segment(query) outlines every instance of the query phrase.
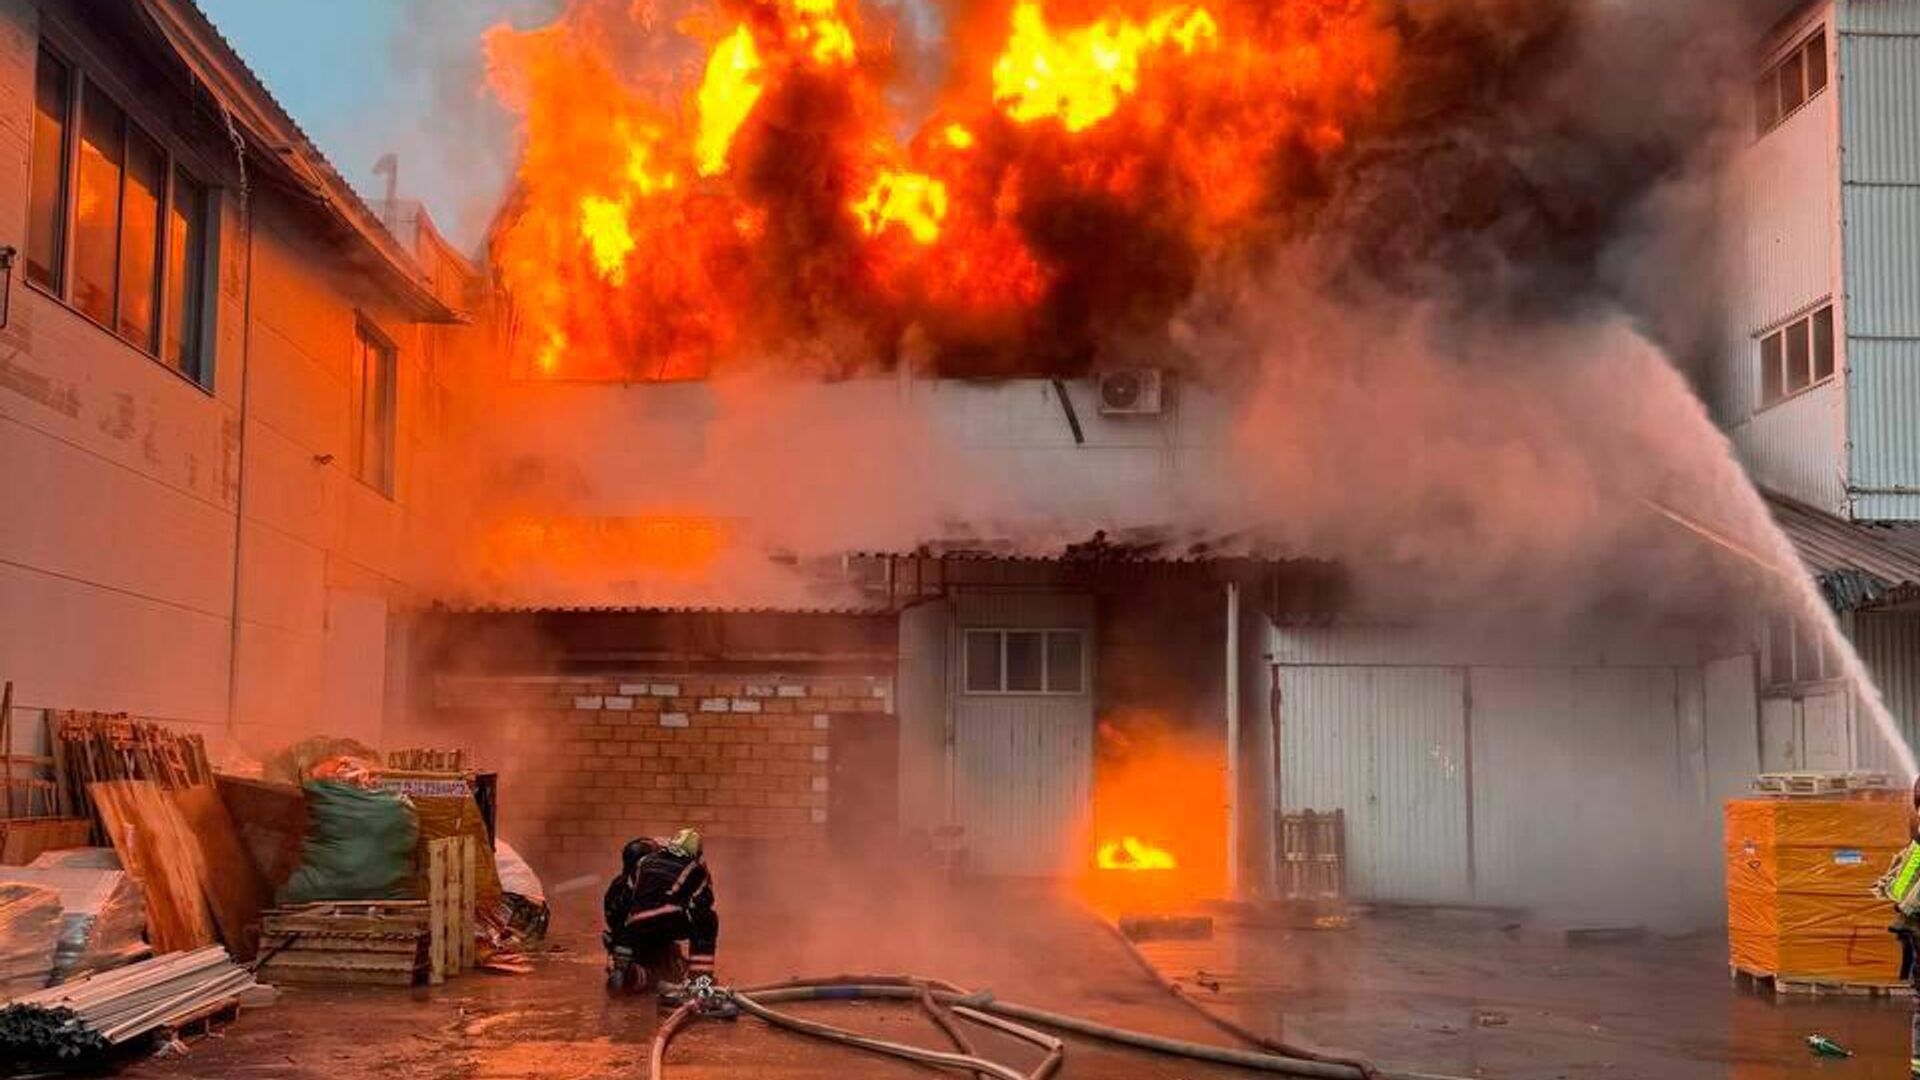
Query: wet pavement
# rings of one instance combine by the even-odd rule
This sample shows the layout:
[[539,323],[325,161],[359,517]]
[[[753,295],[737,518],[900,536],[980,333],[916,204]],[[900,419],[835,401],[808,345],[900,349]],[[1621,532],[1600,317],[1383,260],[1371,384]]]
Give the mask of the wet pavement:
[[[261,1080],[591,1080],[645,1077],[658,1014],[650,998],[607,997],[593,911],[598,886],[563,900],[550,946],[528,975],[467,974],[440,987],[405,989],[285,988],[279,1004],[246,1013],[217,1037],[198,1041],[181,1057],[140,1062],[123,1074],[134,1078],[257,1078]],[[956,894],[927,883],[843,892],[799,878],[748,886],[738,873],[722,877],[721,977],[738,985],[845,972],[928,975],[995,990],[1000,997],[1176,1037],[1217,1041],[1215,1032],[1151,980],[1113,935],[1071,901],[1034,889],[984,889]],[[780,1080],[934,1075],[923,1069],[741,1020],[698,1023],[674,1040],[667,1074],[680,1079],[764,1077]],[[1232,1070],[1070,1040],[1063,1077],[1087,1080],[1209,1080],[1240,1075]],[[951,1049],[916,1007],[886,1003],[822,1003],[789,1006],[790,1011],[895,1040]],[[1030,1068],[1040,1057],[1032,1048],[975,1030],[979,1050],[1016,1067]]]
[[[1251,925],[1246,915],[1218,914],[1212,941],[1148,943],[1141,952],[1198,999],[1240,1021],[1293,1042],[1372,1057],[1384,1067],[1469,1077],[1685,1080],[1899,1077],[1907,1026],[1906,1001],[1762,998],[1729,985],[1719,935],[1569,947],[1558,933],[1481,914],[1404,912],[1357,919],[1347,930],[1313,931]],[[650,999],[606,996],[593,918],[598,886],[588,884],[560,902],[550,947],[528,975],[469,974],[439,987],[409,989],[286,989],[278,1006],[254,1011],[178,1058],[139,1062],[129,1077],[434,1080],[589,1080],[643,1077],[658,1015]],[[1000,997],[1157,1033],[1220,1044],[1226,1038],[1157,985],[1112,931],[1071,899],[1034,888],[977,887],[961,892],[906,879],[858,886],[816,869],[759,875],[722,871],[722,978],[742,984],[847,972],[920,974],[993,989]],[[678,1078],[767,1077],[777,1080],[928,1075],[926,1071],[744,1021],[699,1023],[674,1042],[667,1075]],[[1122,1080],[1205,1080],[1245,1073],[1070,1040],[1064,1077]],[[944,1050],[948,1045],[914,1008],[893,1004],[819,1003],[792,1009],[845,1026]],[[1802,1044],[1817,1031],[1861,1053],[1848,1061],[1818,1061]],[[982,1036],[981,1048],[1012,1065],[1031,1067],[1037,1056],[1025,1047]]]
[[[1717,933],[1674,938],[1647,936],[1621,943],[1568,945],[1563,931],[1497,914],[1438,910],[1404,910],[1355,919],[1345,930],[1288,929],[1256,925],[1252,916],[1217,913],[1212,941],[1143,943],[1140,953],[1197,1000],[1258,1031],[1312,1047],[1369,1056],[1382,1067],[1519,1080],[1773,1080],[1790,1077],[1882,1079],[1905,1076],[1909,999],[1783,996],[1736,987],[1728,977],[1724,937]],[[1851,1060],[1815,1058],[1803,1042],[1812,1033],[1823,1034],[1857,1053]]]

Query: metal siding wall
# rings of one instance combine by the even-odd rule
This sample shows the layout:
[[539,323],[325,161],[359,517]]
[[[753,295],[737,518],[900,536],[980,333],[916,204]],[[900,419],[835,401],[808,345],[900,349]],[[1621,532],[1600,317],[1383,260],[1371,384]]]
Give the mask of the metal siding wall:
[[[1857,650],[1879,688],[1885,703],[1910,746],[1920,743],[1920,614],[1897,612],[1865,612],[1854,617],[1854,639]],[[1882,744],[1871,721],[1863,720],[1860,726],[1861,767],[1896,772],[1894,755]]]
[[1447,668],[1282,668],[1282,797],[1286,808],[1346,811],[1350,891],[1359,898],[1429,902],[1467,901],[1463,672]]
[[949,606],[943,601],[921,605],[902,612],[899,625],[900,652],[896,679],[900,733],[900,815],[903,828],[929,828],[946,823],[945,756],[947,688]]
[[1376,898],[1448,903],[1472,900],[1466,861],[1467,761],[1465,739],[1465,675],[1461,670],[1416,668],[1374,672],[1376,784],[1373,794],[1379,805],[1372,840],[1375,846],[1374,888]]
[[1844,30],[1870,33],[1920,33],[1920,0],[1842,0],[1837,6],[1837,17]]
[[1846,507],[1845,472],[1846,392],[1838,381],[1824,384],[1755,415],[1750,422],[1730,432],[1750,473],[1758,483],[1827,511],[1840,512]]
[[1486,669],[1473,672],[1473,742],[1475,785],[1475,841],[1478,895],[1489,902],[1534,903],[1541,891],[1538,880],[1576,841],[1578,815],[1569,812],[1563,798],[1579,770],[1573,755],[1574,691],[1571,672],[1564,669]]
[[[975,869],[991,875],[1048,876],[1075,871],[1084,865],[1091,811],[1093,704],[1092,695],[967,695],[955,684],[955,818],[966,830],[966,841]],[[1034,627],[1092,627],[1095,615],[1091,596],[1032,592],[971,592],[953,597],[955,626]],[[947,652],[957,672],[965,636],[954,632]],[[1089,640],[1089,665],[1098,648]]]
[[1843,100],[1842,202],[1845,218],[1845,315],[1851,439],[1850,481],[1856,492],[1852,515],[1867,520],[1920,520],[1920,353],[1920,121],[1920,5],[1908,0],[1878,0],[1870,5],[1852,1],[1843,6],[1839,77]]
[[979,591],[958,593],[952,600],[957,626],[968,627],[1090,628],[1094,625],[1094,606],[1091,596],[1047,592]]
[[1840,212],[1837,137],[1839,95],[1830,88],[1777,128],[1754,141],[1739,157],[1728,175],[1732,212],[1729,292],[1714,412],[1737,446],[1743,461],[1759,482],[1823,508],[1843,508],[1846,460],[1845,395],[1833,386],[1760,411],[1758,335],[1839,293]]
[[1365,669],[1307,668],[1280,668],[1282,724],[1281,791],[1284,810],[1345,811],[1348,842],[1348,887],[1352,896],[1370,898],[1376,895],[1376,847],[1364,839],[1376,833],[1377,805],[1371,794],[1376,789],[1374,748],[1376,735],[1373,683]]

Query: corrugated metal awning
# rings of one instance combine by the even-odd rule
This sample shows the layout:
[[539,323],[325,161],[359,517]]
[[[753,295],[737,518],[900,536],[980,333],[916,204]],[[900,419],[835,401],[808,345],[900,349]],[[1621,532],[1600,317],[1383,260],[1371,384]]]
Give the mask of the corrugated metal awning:
[[1775,520],[1794,546],[1803,564],[1819,583],[1831,607],[1842,612],[1920,601],[1920,524],[1895,524],[1852,522],[1780,495],[1769,493],[1765,496]]

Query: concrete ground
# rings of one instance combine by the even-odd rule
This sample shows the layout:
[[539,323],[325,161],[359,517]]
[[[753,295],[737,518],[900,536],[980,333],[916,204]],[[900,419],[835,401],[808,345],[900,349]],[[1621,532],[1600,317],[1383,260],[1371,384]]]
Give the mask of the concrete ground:
[[[1297,930],[1259,924],[1255,916],[1216,913],[1215,937],[1205,942],[1145,942],[1140,953],[1196,999],[1254,1030],[1305,1045],[1367,1056],[1383,1067],[1520,1080],[1772,1080],[1789,1077],[1884,1078],[1905,1076],[1909,999],[1777,997],[1734,986],[1728,976],[1724,937],[1718,933],[1600,945],[1569,945],[1560,930],[1487,913],[1404,910],[1355,919],[1348,930]],[[1824,1034],[1857,1053],[1852,1060],[1815,1059],[1803,1042],[1812,1033]]]
[[[1759,999],[1729,986],[1721,942],[1708,937],[1571,948],[1543,929],[1508,928],[1488,916],[1405,913],[1359,919],[1345,931],[1286,930],[1217,914],[1218,933],[1209,943],[1150,943],[1142,953],[1199,998],[1246,1024],[1298,1043],[1372,1056],[1382,1066],[1467,1077],[1684,1080],[1768,1080],[1793,1076],[1881,1078],[1900,1075],[1907,1021],[1906,1003]],[[409,990],[286,989],[279,1005],[251,1012],[180,1057],[139,1062],[129,1077],[432,1080],[587,1080],[643,1077],[658,1016],[648,999],[606,997],[593,918],[599,885],[585,883],[560,902],[550,947],[529,975],[470,974],[440,987]],[[1157,985],[1113,933],[1071,900],[1036,888],[976,887],[956,893],[926,881],[871,879],[854,888],[822,866],[756,874],[722,866],[722,978],[742,984],[833,973],[915,973],[991,989],[1004,998],[1181,1038],[1223,1043],[1221,1035]],[[675,1041],[667,1072],[679,1078],[764,1077],[780,1080],[930,1075],[923,1070],[743,1021],[698,1024]],[[1229,1070],[1070,1040],[1064,1077],[1112,1080],[1205,1080],[1241,1074]],[[913,1008],[885,1004],[822,1003],[793,1010],[877,1034],[945,1049],[943,1039]],[[1861,1052],[1853,1061],[1812,1059],[1801,1040],[1817,1030]],[[1017,1066],[1036,1060],[1026,1049],[982,1037],[980,1047]]]

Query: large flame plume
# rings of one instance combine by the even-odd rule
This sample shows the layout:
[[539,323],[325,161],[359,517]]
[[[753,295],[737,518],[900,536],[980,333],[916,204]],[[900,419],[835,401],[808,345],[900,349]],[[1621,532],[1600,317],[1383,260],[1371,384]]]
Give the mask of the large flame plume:
[[1101,343],[1161,325],[1204,270],[1260,222],[1284,218],[1291,176],[1341,149],[1394,63],[1394,37],[1370,0],[1119,0],[1101,5],[1060,0],[958,5],[942,40],[991,45],[952,49],[945,86],[912,116],[902,107],[918,77],[899,53],[902,30],[884,9],[865,10],[853,0],[725,0],[672,7],[640,0],[573,0],[554,24],[528,31],[498,26],[486,38],[491,87],[520,118],[525,143],[514,196],[496,224],[491,255],[514,309],[513,352],[521,371],[553,377],[683,378],[754,359],[799,364],[821,373],[898,362],[905,341],[924,340],[931,364],[968,371],[1077,369],[1098,361]]

